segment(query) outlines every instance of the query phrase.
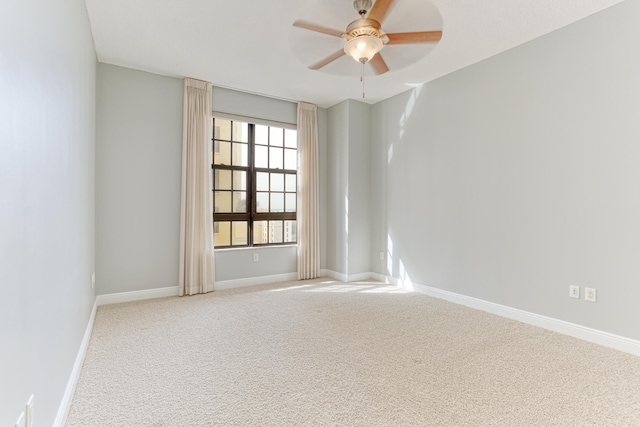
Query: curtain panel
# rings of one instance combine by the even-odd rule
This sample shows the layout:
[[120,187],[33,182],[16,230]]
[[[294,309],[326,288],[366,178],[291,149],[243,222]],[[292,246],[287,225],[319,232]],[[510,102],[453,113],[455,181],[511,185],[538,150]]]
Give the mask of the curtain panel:
[[316,105],[299,102],[297,112],[298,136],[298,199],[297,212],[298,280],[318,278],[320,272],[319,221],[319,167],[317,117],[317,109]]
[[214,266],[212,208],[211,144],[212,134],[212,85],[207,82],[186,78],[184,82],[183,137],[180,242],[179,282],[179,296],[213,292],[215,279]]

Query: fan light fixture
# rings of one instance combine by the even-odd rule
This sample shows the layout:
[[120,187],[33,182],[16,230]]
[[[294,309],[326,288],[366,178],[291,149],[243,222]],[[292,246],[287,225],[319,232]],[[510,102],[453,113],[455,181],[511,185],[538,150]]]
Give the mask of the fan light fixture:
[[347,41],[344,46],[344,51],[355,60],[363,63],[371,60],[384,46],[382,40],[378,37],[370,35],[359,35]]
[[384,47],[384,43],[382,39],[381,26],[377,20],[366,18],[367,9],[371,7],[371,0],[355,0],[354,5],[361,18],[350,23],[345,34],[346,40],[343,49],[345,53],[361,64],[361,74],[360,79],[362,83],[363,90],[362,97],[365,98],[364,87],[364,64],[372,60],[380,51]]
[[381,38],[380,24],[377,20],[365,18],[367,11],[371,8],[372,0],[355,0],[353,6],[360,16],[360,19],[351,22],[347,28],[346,34],[346,41],[344,47],[344,52],[355,60],[363,64],[369,61],[385,46]]

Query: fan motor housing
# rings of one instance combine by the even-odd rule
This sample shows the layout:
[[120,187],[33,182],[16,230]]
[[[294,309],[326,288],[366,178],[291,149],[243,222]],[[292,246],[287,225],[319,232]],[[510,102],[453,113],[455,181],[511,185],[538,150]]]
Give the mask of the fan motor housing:
[[350,23],[346,30],[346,39],[349,40],[353,38],[358,36],[367,35],[379,38],[381,37],[381,30],[380,32],[381,25],[378,21],[371,19],[366,19],[362,18],[364,19],[359,19]]

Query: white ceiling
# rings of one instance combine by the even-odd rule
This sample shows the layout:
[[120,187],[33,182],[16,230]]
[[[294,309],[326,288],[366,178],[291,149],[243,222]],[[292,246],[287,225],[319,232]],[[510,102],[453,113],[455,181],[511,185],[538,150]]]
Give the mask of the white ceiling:
[[[345,56],[319,72],[306,67],[340,48],[341,39],[293,27],[292,23],[299,17],[341,30],[358,17],[351,0],[86,0],[98,61],[170,76],[199,78],[219,86],[291,100],[309,102],[328,107],[348,98],[361,99],[360,64]],[[386,46],[381,52],[391,69],[379,77],[365,71],[366,102],[374,103],[507,50],[620,2],[620,0],[432,0],[397,0],[383,24],[384,32],[443,30],[443,38],[436,46]]]

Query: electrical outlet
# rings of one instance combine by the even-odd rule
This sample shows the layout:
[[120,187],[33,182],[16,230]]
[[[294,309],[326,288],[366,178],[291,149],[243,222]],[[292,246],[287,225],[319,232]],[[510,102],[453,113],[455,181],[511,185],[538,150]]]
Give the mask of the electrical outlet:
[[259,260],[259,255],[258,253],[254,253],[253,256],[253,260],[254,262],[258,262]]
[[32,394],[29,399],[26,405],[25,417],[25,421],[26,427],[32,427],[33,425],[34,413],[34,395]]
[[584,296],[585,300],[592,302],[596,302],[597,294],[597,293],[596,289],[590,288],[585,288],[585,292]]
[[95,288],[95,281],[96,283],[95,276],[95,272],[92,273],[91,281],[91,285],[92,289]]
[[384,260],[385,259],[385,255],[384,252],[380,251],[382,252],[379,252],[379,258],[380,260]]
[[19,416],[14,426],[17,427],[25,427],[24,420],[24,412],[22,412]]
[[570,291],[569,295],[571,298],[575,298],[579,299],[580,297],[580,286],[570,285]]

